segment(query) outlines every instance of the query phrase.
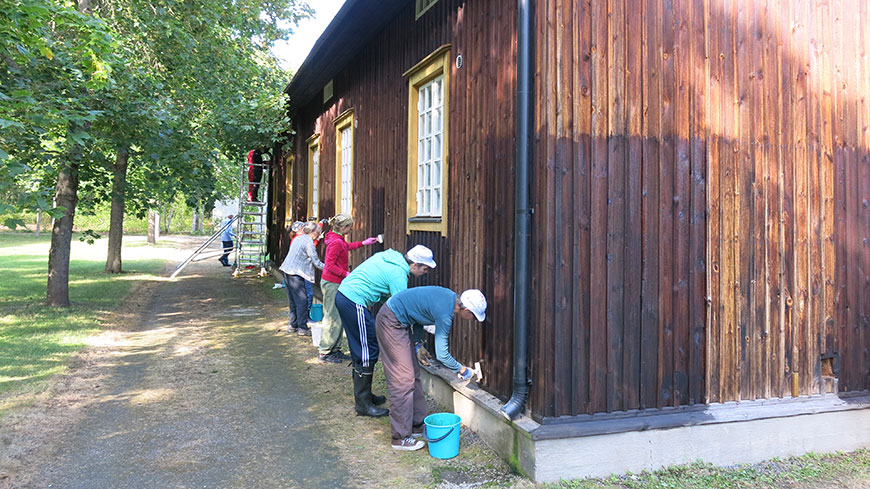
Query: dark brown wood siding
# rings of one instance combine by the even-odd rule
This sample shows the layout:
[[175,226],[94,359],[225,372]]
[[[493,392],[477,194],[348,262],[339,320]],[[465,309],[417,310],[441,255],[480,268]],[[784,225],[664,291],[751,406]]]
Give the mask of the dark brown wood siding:
[[[616,0],[606,1],[540,0],[535,3],[535,156],[532,279],[533,306],[530,344],[531,412],[538,418],[821,393],[838,381],[840,391],[870,390],[870,61],[870,15],[865,1],[817,2],[806,0]],[[284,161],[294,166],[293,196],[306,196],[308,136],[321,134],[321,218],[334,213],[335,118],[347,109],[354,109],[354,239],[385,232],[386,246],[402,250],[421,242],[434,250],[439,265],[433,273],[410,284],[441,284],[457,290],[480,287],[490,300],[486,324],[458,324],[451,336],[452,353],[463,363],[484,360],[485,388],[503,399],[511,394],[513,182],[516,46],[516,8],[513,2],[441,0],[417,22],[410,6],[334,78],[334,97],[324,105],[319,98],[294,110],[295,147]],[[451,67],[449,129],[449,234],[406,232],[408,88],[402,74],[440,46],[449,43],[451,60],[462,54],[463,68]],[[384,247],[375,246],[350,254],[354,265]]]
[[534,278],[531,411],[544,417],[821,393],[826,387],[822,359],[828,360],[841,390],[870,389],[870,260],[870,82],[870,21],[866,1],[817,2],[806,0],[622,0],[602,1],[542,0],[536,3],[536,95],[535,226],[540,235],[533,248]]
[[[481,288],[489,302],[486,324],[458,321],[451,334],[451,351],[458,361],[470,364],[483,359],[486,388],[504,399],[511,394],[512,366],[512,285],[513,179],[516,52],[516,5],[495,0],[474,1],[442,0],[415,22],[413,2],[334,79],[334,97],[324,105],[320,96],[304,106],[291,111],[296,132],[293,159],[295,165],[293,189],[296,195],[306,196],[308,156],[305,140],[317,132],[321,136],[320,218],[334,215],[336,138],[333,120],[347,109],[353,109],[355,119],[353,213],[355,221],[353,240],[384,232],[386,247],[404,251],[414,244],[423,244],[433,249],[438,266],[427,276],[409,281],[411,285],[434,284],[449,287],[458,292],[468,288]],[[450,74],[448,236],[426,232],[406,233],[408,106],[408,84],[402,74],[444,44],[451,44],[451,60],[462,54],[463,67],[452,66]],[[372,246],[349,254],[353,266],[385,246]]]

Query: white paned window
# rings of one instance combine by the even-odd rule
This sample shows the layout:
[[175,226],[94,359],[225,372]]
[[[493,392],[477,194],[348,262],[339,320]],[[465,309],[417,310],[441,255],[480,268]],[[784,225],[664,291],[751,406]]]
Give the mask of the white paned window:
[[341,130],[341,178],[340,182],[341,188],[341,198],[340,207],[341,211],[350,214],[352,211],[352,172],[353,174],[352,164],[353,132],[351,127],[347,127]]
[[444,107],[443,98],[444,78],[442,74],[419,88],[418,106],[417,165],[417,216],[424,217],[442,217],[442,176],[444,119],[443,115]]

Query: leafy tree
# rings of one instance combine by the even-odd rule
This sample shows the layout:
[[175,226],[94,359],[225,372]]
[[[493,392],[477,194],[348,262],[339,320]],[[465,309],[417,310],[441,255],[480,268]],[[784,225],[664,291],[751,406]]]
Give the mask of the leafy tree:
[[[85,213],[94,205],[111,199],[112,211],[106,272],[119,272],[123,216],[127,209],[143,216],[151,206],[183,194],[190,205],[203,208],[235,186],[239,165],[248,149],[282,142],[279,136],[289,129],[281,89],[290,75],[282,71],[268,50],[275,41],[287,38],[297,21],[312,11],[300,0],[179,1],[103,0],[0,0],[0,176],[0,215],[27,208],[49,211],[56,219],[49,262],[48,305],[68,306],[69,249],[73,219],[79,205]],[[4,224],[13,227],[22,223],[8,218]]]

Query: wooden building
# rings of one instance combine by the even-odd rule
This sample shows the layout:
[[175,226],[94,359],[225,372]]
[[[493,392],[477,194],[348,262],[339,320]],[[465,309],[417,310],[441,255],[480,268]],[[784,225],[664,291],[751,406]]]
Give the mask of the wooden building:
[[[531,314],[528,338],[529,415],[541,424],[564,422],[590,414],[661,410],[738,401],[866,394],[870,387],[870,10],[866,1],[756,0],[538,0],[531,4],[533,18]],[[460,362],[483,360],[486,390],[503,401],[511,396],[514,334],[514,197],[517,142],[518,3],[495,0],[348,0],[287,88],[296,143],[274,172],[273,252],[279,259],[287,249],[283,234],[294,217],[328,217],[341,210],[355,215],[357,236],[386,233],[386,246],[402,250],[421,242],[434,250],[439,266],[425,281],[457,289],[482,288],[489,302],[486,324],[457,328],[451,341]]]

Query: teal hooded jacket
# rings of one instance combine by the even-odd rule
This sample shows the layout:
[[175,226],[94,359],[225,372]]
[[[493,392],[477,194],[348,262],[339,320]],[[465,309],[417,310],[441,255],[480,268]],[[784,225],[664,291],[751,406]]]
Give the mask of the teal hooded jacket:
[[338,289],[346,298],[358,304],[368,307],[406,289],[410,272],[410,267],[403,254],[393,249],[389,249],[375,254],[357,267],[342,281]]

